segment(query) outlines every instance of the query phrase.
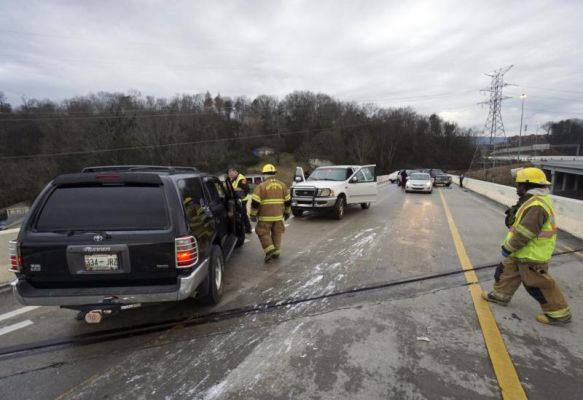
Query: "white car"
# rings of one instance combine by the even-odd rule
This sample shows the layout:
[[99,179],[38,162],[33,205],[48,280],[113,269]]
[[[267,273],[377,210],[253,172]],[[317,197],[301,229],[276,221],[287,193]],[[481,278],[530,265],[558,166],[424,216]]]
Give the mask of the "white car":
[[388,175],[388,178],[391,183],[393,183],[397,182],[400,172],[399,170],[398,170]]
[[367,165],[363,166],[332,166],[320,167],[314,170],[306,180],[302,167],[297,167],[291,192],[292,198],[292,212],[294,216],[301,217],[305,211],[332,212],[336,219],[341,219],[344,215],[345,207],[354,204],[360,204],[363,209],[368,209],[372,202],[376,201],[377,189],[375,170],[376,165]]
[[433,180],[428,173],[415,172],[408,176],[405,188],[406,192],[423,192],[432,193],[433,187]]

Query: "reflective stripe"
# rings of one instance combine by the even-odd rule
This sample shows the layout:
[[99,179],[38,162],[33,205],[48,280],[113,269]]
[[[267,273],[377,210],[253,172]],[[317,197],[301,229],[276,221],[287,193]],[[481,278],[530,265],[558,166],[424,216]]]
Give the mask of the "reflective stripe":
[[259,216],[258,219],[259,221],[266,222],[273,222],[282,221],[283,219],[283,215],[278,215],[280,216]]
[[284,204],[284,200],[282,199],[264,199],[266,200],[262,200],[261,203],[263,205],[269,205],[276,204],[274,205],[280,204]]
[[545,312],[546,315],[556,319],[559,318],[563,318],[568,316],[569,314],[570,316],[570,310],[568,307],[563,309],[555,311],[551,311]]
[[509,237],[504,241],[503,246],[504,247],[512,253],[516,251],[517,249],[510,245],[510,241],[511,237]]
[[291,198],[290,194],[287,194],[284,198],[285,201],[287,201],[291,200]]
[[258,201],[256,202],[261,203],[261,197],[259,195],[255,194],[254,194],[251,196],[252,200]]
[[534,237],[538,236],[525,227],[521,225],[517,225],[515,228],[517,232],[521,234],[527,238],[530,239],[536,238]]
[[491,294],[496,298],[501,301],[508,302],[511,300],[512,296],[507,294],[501,293],[495,290],[492,290]]
[[556,229],[552,231],[548,231],[540,232],[541,233],[537,236],[539,237],[544,238],[552,238],[555,234],[556,236],[557,231]]
[[268,245],[268,246],[264,248],[265,253],[267,253],[271,251],[275,250],[275,246],[272,244],[273,245]]

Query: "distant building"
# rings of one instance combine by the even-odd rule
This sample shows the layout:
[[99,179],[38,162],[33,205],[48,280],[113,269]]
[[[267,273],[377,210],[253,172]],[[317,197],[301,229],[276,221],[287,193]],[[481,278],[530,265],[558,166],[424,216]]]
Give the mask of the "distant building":
[[275,150],[273,148],[266,146],[260,146],[262,147],[255,148],[253,151],[253,155],[261,158],[273,155],[275,154]]
[[309,159],[309,164],[312,169],[323,166],[327,166],[334,165],[334,163],[332,161],[324,159],[316,158],[311,158],[313,159]]
[[6,218],[0,222],[1,229],[6,229],[11,227],[18,226],[22,221],[27,213],[29,212],[30,208],[27,204],[23,203],[19,203],[8,207],[0,212],[1,218]]
[[24,203],[19,203],[17,204],[16,204],[6,208],[6,211],[7,219],[10,219],[15,217],[17,218],[23,216],[29,212],[30,208],[30,207]]

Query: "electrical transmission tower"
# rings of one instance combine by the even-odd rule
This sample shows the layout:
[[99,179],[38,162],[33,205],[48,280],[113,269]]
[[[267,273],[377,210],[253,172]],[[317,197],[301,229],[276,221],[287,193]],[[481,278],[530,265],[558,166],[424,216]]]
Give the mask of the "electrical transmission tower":
[[[499,137],[504,138],[504,142],[506,143],[506,136],[501,113],[502,102],[510,97],[503,96],[502,89],[510,84],[504,82],[504,75],[514,66],[512,65],[484,74],[492,78],[491,81],[490,86],[480,91],[485,93],[490,92],[490,100],[479,103],[481,105],[489,105],[489,111],[484,127],[484,134],[485,136],[488,132],[490,136],[489,147],[491,153],[494,149],[495,143],[495,138]],[[478,152],[478,144],[476,144],[476,150],[472,159],[469,169],[471,169]],[[485,158],[483,158],[483,163],[484,173],[485,175]]]
[[511,98],[503,96],[502,89],[510,84],[504,82],[504,75],[514,66],[512,65],[498,69],[498,70],[484,74],[491,77],[491,82],[489,87],[481,90],[481,92],[489,92],[490,96],[489,100],[478,104],[489,106],[489,112],[484,127],[484,134],[489,133],[490,137],[490,147],[493,149],[495,138],[496,137],[506,138],[501,112],[502,101]]

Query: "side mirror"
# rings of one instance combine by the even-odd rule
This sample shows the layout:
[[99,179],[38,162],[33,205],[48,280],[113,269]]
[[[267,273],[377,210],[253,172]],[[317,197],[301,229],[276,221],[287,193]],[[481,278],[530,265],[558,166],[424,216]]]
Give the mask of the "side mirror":
[[294,178],[295,182],[301,182],[303,181],[301,177],[299,176],[297,176]]
[[356,183],[358,182],[358,178],[359,177],[355,176],[351,178],[349,182],[352,183]]

